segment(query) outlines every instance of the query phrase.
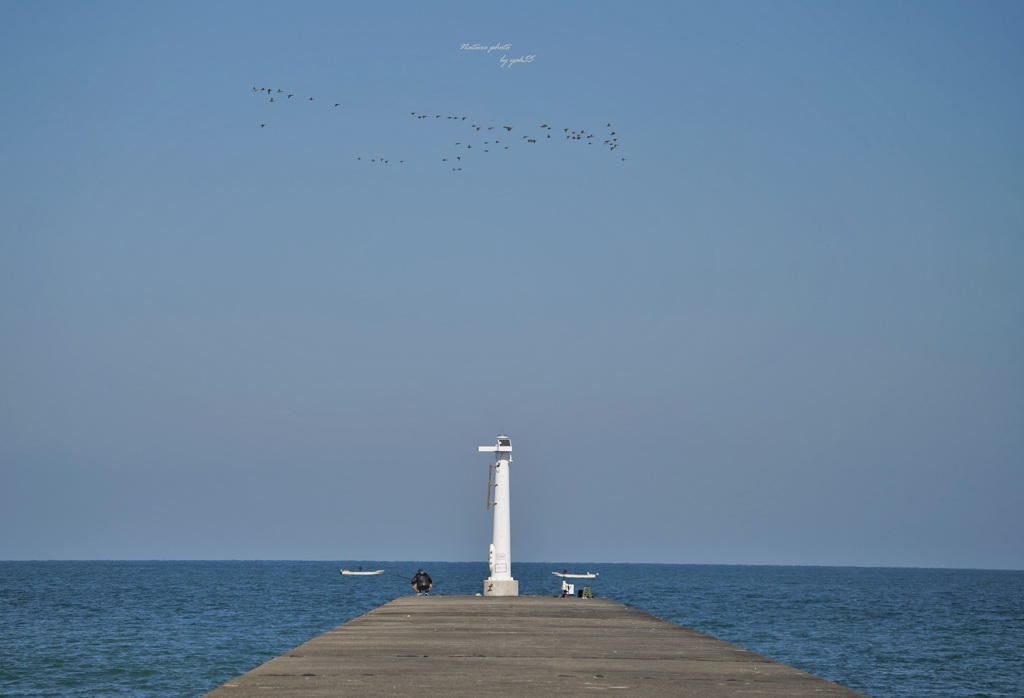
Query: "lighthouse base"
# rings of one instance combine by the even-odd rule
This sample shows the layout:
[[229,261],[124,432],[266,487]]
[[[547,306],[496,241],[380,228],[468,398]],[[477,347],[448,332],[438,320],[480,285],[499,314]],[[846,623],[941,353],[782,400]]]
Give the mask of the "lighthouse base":
[[519,585],[518,580],[511,579],[509,580],[496,580],[488,579],[483,581],[483,596],[519,596]]

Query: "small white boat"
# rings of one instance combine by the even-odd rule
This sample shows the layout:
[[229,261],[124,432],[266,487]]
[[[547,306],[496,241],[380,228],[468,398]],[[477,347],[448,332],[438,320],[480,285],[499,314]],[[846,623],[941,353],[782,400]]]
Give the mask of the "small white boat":
[[384,570],[383,569],[370,571],[341,569],[339,573],[343,576],[377,576],[383,574]]
[[566,571],[561,572],[552,572],[556,577],[578,579],[593,579],[597,577],[599,573],[594,573],[590,572],[584,573],[570,573]]

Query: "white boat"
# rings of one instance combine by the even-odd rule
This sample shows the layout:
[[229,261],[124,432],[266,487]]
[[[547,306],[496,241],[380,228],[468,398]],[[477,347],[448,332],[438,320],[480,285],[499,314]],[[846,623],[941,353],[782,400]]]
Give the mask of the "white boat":
[[375,576],[383,574],[384,570],[383,569],[370,571],[341,569],[339,573],[343,576]]
[[594,573],[590,572],[584,573],[570,573],[566,571],[561,572],[552,572],[556,577],[578,579],[593,579],[597,577],[599,573]]

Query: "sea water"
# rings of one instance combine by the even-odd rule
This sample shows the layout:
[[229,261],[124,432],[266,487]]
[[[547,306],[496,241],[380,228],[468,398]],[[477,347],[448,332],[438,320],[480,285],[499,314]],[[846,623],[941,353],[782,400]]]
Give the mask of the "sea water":
[[[295,646],[410,591],[409,580],[421,566],[435,579],[434,594],[472,595],[480,592],[488,568],[480,563],[346,561],[342,562],[0,562],[0,697],[198,697]],[[561,582],[551,571],[598,571],[596,580],[575,580],[578,589],[588,584],[595,594],[695,629],[874,697],[1024,696],[1024,571],[570,563],[516,563],[513,572],[524,595],[558,596]],[[379,577],[341,577],[339,567],[386,570]]]

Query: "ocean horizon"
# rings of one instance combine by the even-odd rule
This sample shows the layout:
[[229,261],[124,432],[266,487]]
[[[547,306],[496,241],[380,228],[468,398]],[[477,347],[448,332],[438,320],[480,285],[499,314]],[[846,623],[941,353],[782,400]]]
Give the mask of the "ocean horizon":
[[[996,572],[1024,572],[1024,568],[977,567],[967,566],[869,565],[865,564],[824,565],[809,563],[704,563],[700,562],[682,563],[649,562],[645,561],[568,563],[543,561],[517,561],[514,565],[542,565],[555,566],[568,564],[577,565],[657,565],[723,567],[757,567],[867,569],[991,571]],[[0,563],[30,563],[34,562],[53,563],[93,562],[100,563],[122,562],[129,563],[227,563],[246,562],[269,563],[326,563],[342,565],[351,564],[410,564],[405,560],[348,561],[331,558],[220,558],[140,558],[22,558],[0,559]],[[430,561],[424,564],[448,564],[487,565],[477,560],[446,560],[442,561]]]

